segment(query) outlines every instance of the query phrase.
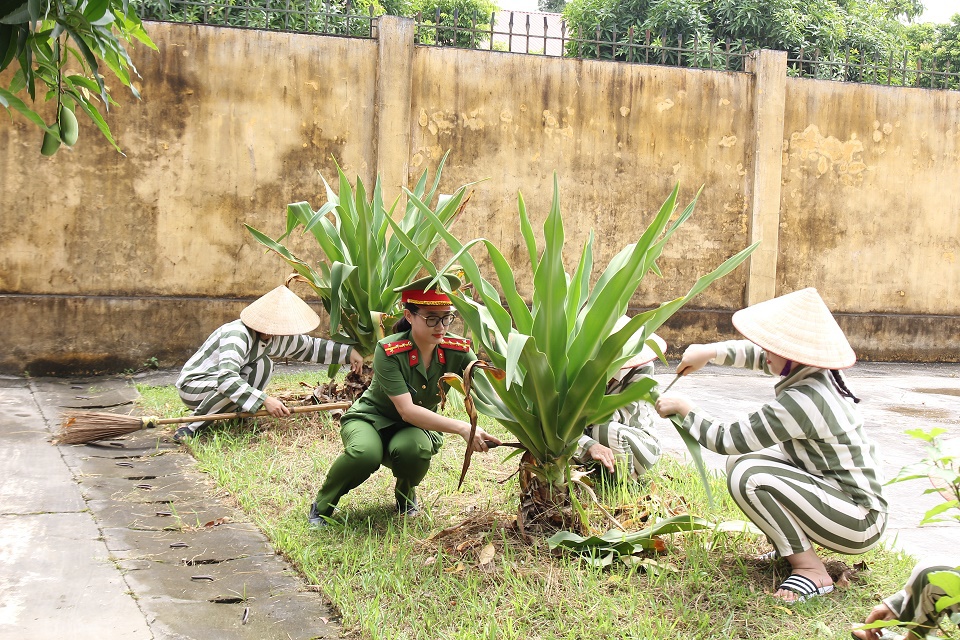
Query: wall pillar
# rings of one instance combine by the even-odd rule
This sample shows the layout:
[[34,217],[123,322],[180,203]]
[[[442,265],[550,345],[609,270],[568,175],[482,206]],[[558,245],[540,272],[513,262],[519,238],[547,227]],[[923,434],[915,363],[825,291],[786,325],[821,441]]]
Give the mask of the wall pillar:
[[[411,109],[415,24],[413,19],[384,15],[378,18],[378,56],[374,123],[376,135],[375,147],[376,171],[381,179],[384,202],[388,207],[408,183],[411,130],[410,113]],[[397,210],[401,216],[404,210],[401,205]]]
[[749,238],[751,243],[759,240],[761,244],[749,259],[745,298],[747,306],[773,298],[777,295],[776,289],[781,190],[781,185],[787,57],[786,52],[768,50],[752,51],[746,62],[746,70],[754,75],[754,100],[753,137],[754,159],[749,198]]

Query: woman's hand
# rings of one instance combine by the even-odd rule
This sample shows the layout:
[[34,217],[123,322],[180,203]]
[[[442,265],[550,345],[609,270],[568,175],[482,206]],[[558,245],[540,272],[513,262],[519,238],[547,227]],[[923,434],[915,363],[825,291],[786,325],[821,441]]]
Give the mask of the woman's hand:
[[271,396],[267,396],[262,407],[272,416],[278,418],[291,415],[291,411],[287,408],[283,402],[278,399]]
[[359,354],[358,350],[355,348],[351,350],[349,358],[349,364],[351,371],[358,375],[362,373],[364,361],[363,357]]
[[659,415],[663,418],[667,418],[673,415],[678,415],[683,419],[693,408],[693,403],[684,397],[677,395],[668,395],[659,397],[654,406]]
[[[881,603],[873,608],[863,623],[868,624],[879,621],[891,620],[894,618],[894,614],[885,603]],[[878,640],[882,629],[867,629],[865,630],[858,630],[852,631],[852,636],[861,640]]]
[[715,346],[711,345],[697,344],[692,344],[686,349],[676,370],[676,374],[687,375],[701,369],[709,362],[715,358],[717,354]]
[[496,437],[488,433],[479,426],[476,430],[472,442],[468,440],[470,429],[469,423],[464,423],[466,428],[461,435],[474,452],[484,452],[488,451],[491,445],[499,445],[503,443]]
[[596,443],[587,449],[587,453],[591,459],[601,463],[610,473],[615,473],[615,466],[616,462],[614,452],[610,448],[598,443]]

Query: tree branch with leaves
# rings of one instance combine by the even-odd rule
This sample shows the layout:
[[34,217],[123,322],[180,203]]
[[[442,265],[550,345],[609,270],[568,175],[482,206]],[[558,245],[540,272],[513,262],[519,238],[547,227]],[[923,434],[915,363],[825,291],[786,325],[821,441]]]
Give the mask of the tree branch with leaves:
[[[44,155],[54,155],[62,143],[72,146],[78,139],[77,109],[83,111],[96,125],[106,139],[120,152],[119,147],[104,117],[104,113],[114,103],[102,72],[107,69],[139,99],[139,93],[131,82],[138,74],[124,44],[136,40],[156,50],[155,46],[146,33],[133,5],[127,0],[0,0],[0,73],[9,67],[16,69],[8,86],[0,88],[0,106],[19,113],[44,132],[41,150]],[[49,125],[39,113],[38,96],[45,102],[56,101],[55,118]]]

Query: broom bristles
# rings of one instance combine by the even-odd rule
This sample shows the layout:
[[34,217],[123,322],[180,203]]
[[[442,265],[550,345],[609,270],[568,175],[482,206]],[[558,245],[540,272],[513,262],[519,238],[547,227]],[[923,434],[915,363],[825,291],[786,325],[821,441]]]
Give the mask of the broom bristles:
[[140,430],[142,426],[142,421],[139,417],[107,413],[87,412],[72,412],[65,415],[62,421],[57,441],[61,444],[80,444],[127,434]]

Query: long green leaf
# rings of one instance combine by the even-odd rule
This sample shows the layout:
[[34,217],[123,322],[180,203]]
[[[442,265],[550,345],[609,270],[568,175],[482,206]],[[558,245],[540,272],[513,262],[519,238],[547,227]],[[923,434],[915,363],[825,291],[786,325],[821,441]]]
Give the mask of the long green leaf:
[[563,391],[566,384],[567,335],[565,313],[565,305],[567,297],[567,282],[562,260],[562,252],[564,244],[564,233],[561,213],[558,178],[555,173],[553,198],[550,211],[544,224],[545,247],[534,275],[534,318],[532,334],[538,346],[547,356],[551,372],[560,375],[552,381],[555,387]]

